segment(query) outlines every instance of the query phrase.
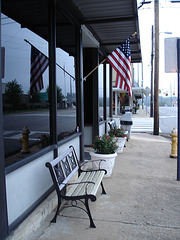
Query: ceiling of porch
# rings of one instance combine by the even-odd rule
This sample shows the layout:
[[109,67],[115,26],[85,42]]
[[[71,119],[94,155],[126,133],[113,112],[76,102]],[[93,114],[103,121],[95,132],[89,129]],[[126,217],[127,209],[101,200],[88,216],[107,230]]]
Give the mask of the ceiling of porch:
[[[136,0],[65,0],[56,0],[56,27],[57,33],[56,37],[57,47],[60,47],[71,55],[75,56],[75,27],[79,27],[83,25],[83,47],[91,47],[98,46],[102,57],[105,57],[109,54],[119,45],[135,32],[138,33],[130,40],[131,54],[132,62],[141,62],[141,54],[140,39],[138,18],[137,5]],[[21,26],[29,29],[48,41],[48,0],[2,0],[2,12],[16,21],[21,24]]]

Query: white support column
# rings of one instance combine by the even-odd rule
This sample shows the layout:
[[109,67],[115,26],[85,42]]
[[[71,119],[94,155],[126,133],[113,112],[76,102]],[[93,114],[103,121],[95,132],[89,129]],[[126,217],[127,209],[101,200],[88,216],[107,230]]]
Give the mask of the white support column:
[[[118,113],[120,116],[120,99],[119,97],[118,104]],[[118,93],[117,95],[119,95]]]
[[118,101],[118,95],[116,91],[115,94],[115,115],[117,115],[117,111]]

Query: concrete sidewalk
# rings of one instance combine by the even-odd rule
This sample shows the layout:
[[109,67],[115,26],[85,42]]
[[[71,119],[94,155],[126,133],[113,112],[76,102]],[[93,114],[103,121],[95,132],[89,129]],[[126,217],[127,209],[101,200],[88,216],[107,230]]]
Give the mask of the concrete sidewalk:
[[71,208],[63,210],[58,217],[56,224],[48,224],[54,213],[54,212],[48,216],[41,227],[40,231],[32,233],[30,239],[49,240],[93,240],[91,239],[100,240],[141,240],[155,240],[159,239],[168,240],[176,240],[180,239],[180,182],[176,181],[176,171],[177,167],[176,160],[169,157],[171,149],[170,141],[160,136],[155,136],[145,133],[132,133],[131,138],[127,143],[123,153],[118,154],[112,176],[103,180],[107,195],[101,195],[100,188],[97,197],[97,201],[90,204],[92,215],[96,225],[96,229],[89,228],[89,220],[84,212],[78,209]]
[[[153,118],[150,118],[149,113],[144,109],[140,108],[137,113],[138,114],[132,114],[132,121],[133,123],[131,127],[131,132],[136,132],[149,133],[153,133],[154,129],[153,130],[154,120]],[[123,116],[124,115],[117,115],[112,117],[116,120],[116,124],[119,128],[121,126],[120,121]],[[159,128],[159,132],[161,133],[161,131]]]

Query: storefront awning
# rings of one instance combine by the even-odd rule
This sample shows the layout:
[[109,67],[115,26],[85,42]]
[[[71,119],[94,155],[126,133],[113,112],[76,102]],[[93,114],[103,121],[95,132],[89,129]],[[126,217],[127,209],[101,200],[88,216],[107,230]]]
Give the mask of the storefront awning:
[[[61,48],[71,55],[75,56],[75,27],[81,27],[82,25],[87,28],[94,39],[92,44],[87,35],[87,30],[84,34],[84,41],[83,43],[84,47],[90,47],[99,46],[99,50],[101,54],[102,58],[108,55],[130,36],[135,32],[138,33],[130,40],[131,54],[131,62],[141,62],[141,54],[140,41],[137,6],[137,0],[131,0],[122,1],[112,0],[113,1],[105,0],[101,1],[93,0],[56,0],[56,28],[57,32],[56,37],[56,41],[57,47]],[[48,41],[48,0],[28,0],[24,1],[20,0],[2,0],[2,12],[9,17],[21,24],[21,26],[29,29]]]

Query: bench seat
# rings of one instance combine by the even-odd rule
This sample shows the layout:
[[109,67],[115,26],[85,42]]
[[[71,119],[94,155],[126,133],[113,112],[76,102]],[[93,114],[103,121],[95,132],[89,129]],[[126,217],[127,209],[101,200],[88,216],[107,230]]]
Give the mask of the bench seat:
[[[90,171],[86,172],[82,172],[77,182],[73,183],[70,189],[66,194],[66,196],[78,196],[87,194],[90,195],[96,195],[97,191],[105,173],[104,171],[95,171],[89,172]],[[70,183],[69,185],[71,185]]]

